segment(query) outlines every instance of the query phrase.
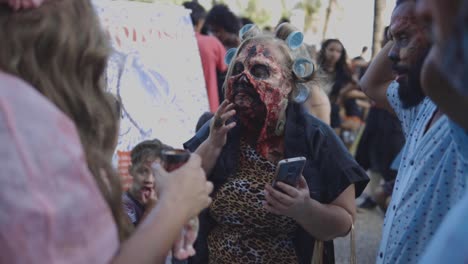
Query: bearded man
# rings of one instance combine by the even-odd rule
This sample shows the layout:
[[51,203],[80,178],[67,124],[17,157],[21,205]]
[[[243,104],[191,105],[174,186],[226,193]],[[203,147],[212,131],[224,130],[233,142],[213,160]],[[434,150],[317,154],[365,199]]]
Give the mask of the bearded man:
[[391,202],[387,211],[384,224],[381,246],[377,258],[377,263],[414,263],[419,260],[429,241],[450,209],[461,199],[466,189],[466,172],[467,164],[459,150],[460,146],[448,117],[424,94],[420,79],[422,66],[432,45],[426,32],[429,28],[416,17],[416,1],[412,0],[398,1],[391,18],[390,32],[392,39],[374,60],[360,84],[365,93],[379,104],[386,105],[389,111],[393,111],[401,121],[406,140]]

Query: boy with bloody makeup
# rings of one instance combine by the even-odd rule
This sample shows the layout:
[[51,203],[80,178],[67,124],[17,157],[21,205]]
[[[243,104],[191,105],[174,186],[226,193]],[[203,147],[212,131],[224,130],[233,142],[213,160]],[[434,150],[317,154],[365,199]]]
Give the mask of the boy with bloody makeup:
[[169,148],[156,139],[141,142],[132,149],[131,154],[131,160],[132,164],[129,169],[129,173],[133,178],[133,182],[130,188],[123,196],[124,209],[132,223],[136,226],[141,220],[147,210],[152,208],[155,204],[157,199],[155,187],[155,176],[151,167],[154,162],[161,163],[161,151]]
[[[212,206],[200,215],[200,231],[195,247],[197,253],[189,263],[244,263],[311,263],[315,239],[325,241],[324,263],[334,263],[333,238],[349,233],[355,214],[355,196],[361,193],[368,179],[331,128],[306,112],[302,105],[295,100],[299,82],[308,83],[313,77],[300,79],[292,70],[293,63],[301,60],[292,54],[284,39],[295,30],[287,24],[272,36],[259,34],[243,40],[230,64],[224,88],[227,101],[223,102],[211,121],[204,125],[194,137],[184,146],[202,156],[203,167],[215,187]],[[271,186],[278,161],[303,155],[307,159],[302,175],[296,187],[278,183],[279,191]],[[284,28],[288,33],[280,34]]]
[[[416,16],[416,1],[412,0],[398,1],[392,15],[390,30],[392,41],[387,44],[374,60],[361,80],[361,87],[373,100],[382,105],[386,105],[388,110],[393,111],[401,121],[406,140],[393,192],[392,199],[386,214],[381,244],[376,263],[415,263],[419,261],[429,242],[447,214],[461,199],[466,191],[466,184],[468,164],[463,149],[466,149],[451,121],[432,100],[424,95],[428,84],[420,82],[422,67],[431,47],[430,39],[426,32],[430,28]],[[393,74],[397,76],[394,81]]]

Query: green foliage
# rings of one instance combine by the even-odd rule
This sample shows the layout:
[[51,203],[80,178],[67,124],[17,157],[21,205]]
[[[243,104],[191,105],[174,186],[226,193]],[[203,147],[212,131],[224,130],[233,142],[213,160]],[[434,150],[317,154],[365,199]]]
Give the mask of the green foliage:
[[281,18],[290,18],[292,14],[291,10],[287,8],[286,1],[288,0],[281,0],[281,8],[282,6]]
[[[241,16],[246,17],[250,19],[256,24],[260,26],[264,26],[270,21],[271,17],[271,16],[270,12],[263,7],[260,7],[259,2],[258,0],[250,0],[247,2],[247,6],[240,8],[243,10],[241,14]],[[240,1],[237,1],[238,5],[240,4]]]
[[321,1],[319,0],[303,0],[297,4],[296,7],[296,8],[301,9],[305,11],[306,15],[312,15],[316,13],[320,9],[321,5]]
[[321,6],[321,1],[319,0],[303,0],[297,4],[295,8],[304,10],[305,14],[304,23],[304,31],[306,31],[312,27],[312,23],[314,18],[314,16],[319,10]]

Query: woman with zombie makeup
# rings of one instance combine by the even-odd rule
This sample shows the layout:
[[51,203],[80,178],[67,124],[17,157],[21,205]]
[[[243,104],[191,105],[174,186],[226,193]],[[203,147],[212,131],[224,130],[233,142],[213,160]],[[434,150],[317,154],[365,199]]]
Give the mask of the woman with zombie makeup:
[[[212,120],[204,125],[201,130],[184,146],[202,156],[202,166],[215,186],[213,204],[200,215],[200,233],[195,246],[197,253],[189,263],[310,263],[315,239],[325,240],[324,263],[334,263],[333,238],[349,233],[355,214],[355,196],[360,194],[368,181],[366,174],[357,164],[330,127],[306,112],[300,102],[306,101],[307,87],[303,85],[314,78],[314,74],[303,74],[312,62],[297,53],[297,42],[292,41],[299,33],[288,23],[277,29],[275,36],[264,35],[254,27],[244,34],[242,43],[228,60],[229,68],[224,88],[227,101],[223,102]],[[307,160],[297,187],[279,183],[276,189],[271,186],[279,159],[304,156]]]
[[[111,166],[108,150],[115,146],[118,112],[104,92],[104,73],[110,50],[110,46],[90,0],[0,0],[0,141],[2,146],[0,164],[0,263],[162,263],[187,222],[211,202],[209,195],[213,187],[206,179],[199,157],[195,155],[180,169],[169,174],[160,167],[153,168],[158,175],[157,183],[161,191],[158,204],[141,224],[133,232],[123,212],[120,180]],[[183,247],[179,255],[187,255]]]
[[[347,63],[347,53],[342,43],[337,39],[329,39],[324,41],[318,56],[318,63],[321,73],[326,76],[328,85],[323,86],[326,93],[329,96],[331,104],[331,125],[341,136],[341,129],[356,131],[360,127],[362,120],[362,113],[356,102],[356,98],[367,98],[364,94],[359,91],[355,80],[353,80],[352,73]],[[345,116],[341,116],[341,109],[345,109]]]

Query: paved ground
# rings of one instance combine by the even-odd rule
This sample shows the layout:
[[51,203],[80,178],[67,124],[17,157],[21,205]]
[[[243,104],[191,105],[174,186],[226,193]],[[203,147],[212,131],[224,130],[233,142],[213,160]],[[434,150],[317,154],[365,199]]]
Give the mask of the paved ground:
[[[358,213],[355,227],[357,264],[371,264],[375,263],[376,258],[381,236],[381,229],[383,222],[383,214],[379,209],[367,210],[358,209]],[[348,237],[337,239],[335,241],[335,258],[337,264],[349,264],[350,246],[350,238]]]

